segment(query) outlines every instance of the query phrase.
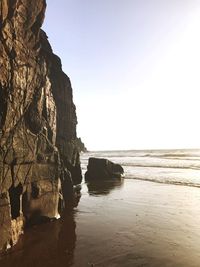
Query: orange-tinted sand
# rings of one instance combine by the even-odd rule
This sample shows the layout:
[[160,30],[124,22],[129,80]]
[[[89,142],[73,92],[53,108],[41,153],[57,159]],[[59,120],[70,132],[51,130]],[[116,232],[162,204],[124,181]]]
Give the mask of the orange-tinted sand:
[[49,267],[53,266],[58,267],[76,266],[76,267],[99,266],[112,267],[116,266],[125,267],[143,266],[162,267],[168,266],[181,267],[200,267],[200,189],[193,187],[161,184],[143,181],[131,180],[126,180],[122,183],[108,183],[92,185],[89,193],[86,185],[83,185],[82,196],[78,208],[71,214],[66,214],[65,218],[29,229],[16,246],[0,259],[0,266],[3,267],[13,266],[18,267]]

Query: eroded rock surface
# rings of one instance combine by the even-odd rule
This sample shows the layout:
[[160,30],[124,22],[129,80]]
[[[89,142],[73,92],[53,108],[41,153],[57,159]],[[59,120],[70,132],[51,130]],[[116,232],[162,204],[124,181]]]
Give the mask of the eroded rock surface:
[[[79,155],[77,144],[76,127],[77,122],[76,109],[73,100],[71,83],[67,75],[63,72],[60,59],[53,53],[45,32],[40,29],[44,19],[46,4],[45,0],[1,0],[0,5],[0,250],[4,249],[17,242],[19,236],[23,231],[24,226],[27,221],[44,216],[50,218],[57,217],[59,212],[58,208],[69,203],[62,197],[73,191],[63,192],[61,185],[66,184],[65,179],[71,179],[71,186],[80,183],[82,178],[81,173]],[[70,173],[68,178],[65,173],[67,169]]]
[[124,174],[124,171],[121,165],[113,163],[107,159],[101,158],[95,158],[91,157],[88,162],[87,171],[85,174],[85,177],[86,181],[103,180],[105,180],[115,178],[122,178]]

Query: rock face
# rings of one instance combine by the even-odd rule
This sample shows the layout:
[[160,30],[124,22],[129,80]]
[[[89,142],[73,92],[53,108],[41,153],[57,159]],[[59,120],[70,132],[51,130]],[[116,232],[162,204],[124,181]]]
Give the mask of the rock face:
[[87,149],[85,145],[82,141],[81,138],[77,138],[77,145],[79,152],[87,152]]
[[53,53],[46,34],[40,29],[43,22],[46,5],[45,0],[1,0],[0,5],[0,251],[16,243],[25,223],[33,219],[41,217],[57,217],[59,212],[58,207],[63,207],[63,203],[68,204],[68,194],[73,191],[69,188],[68,192],[63,192],[66,188],[80,183],[82,178],[81,173],[79,155],[77,144],[76,129],[77,120],[75,107],[73,100],[71,83],[67,75],[63,72],[60,59]]
[[86,181],[101,180],[103,180],[115,178],[119,178],[123,177],[124,171],[121,165],[117,164],[114,163],[106,159],[98,158],[89,158],[89,162],[87,168],[87,172],[85,173],[85,177]]

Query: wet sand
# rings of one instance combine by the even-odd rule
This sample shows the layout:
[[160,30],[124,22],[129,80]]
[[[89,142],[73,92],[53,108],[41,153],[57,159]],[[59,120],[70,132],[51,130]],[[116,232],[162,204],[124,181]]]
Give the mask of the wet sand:
[[78,208],[73,212],[65,214],[64,218],[28,229],[17,245],[0,258],[0,266],[3,267],[47,267],[55,266],[62,267],[72,266],[79,267],[94,266],[111,267],[118,266],[122,267],[149,266],[200,267],[200,189],[193,187],[162,184],[144,181],[130,180],[125,179],[124,182],[91,184],[88,189],[86,183],[82,189],[82,196]]

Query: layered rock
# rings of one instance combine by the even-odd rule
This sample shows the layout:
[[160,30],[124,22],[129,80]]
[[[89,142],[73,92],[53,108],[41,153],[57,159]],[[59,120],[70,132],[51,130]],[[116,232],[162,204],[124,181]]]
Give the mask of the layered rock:
[[77,144],[76,129],[77,120],[75,107],[73,100],[71,83],[67,75],[63,72],[60,59],[53,53],[46,34],[40,29],[43,22],[46,5],[45,0],[1,0],[0,6],[0,122],[0,246],[1,250],[17,242],[18,236],[23,230],[25,222],[44,216],[50,218],[57,217],[59,212],[58,206],[63,207],[63,201],[67,206],[67,200],[63,199],[62,188],[62,184],[74,185],[80,183],[82,178],[81,173],[79,155]]

